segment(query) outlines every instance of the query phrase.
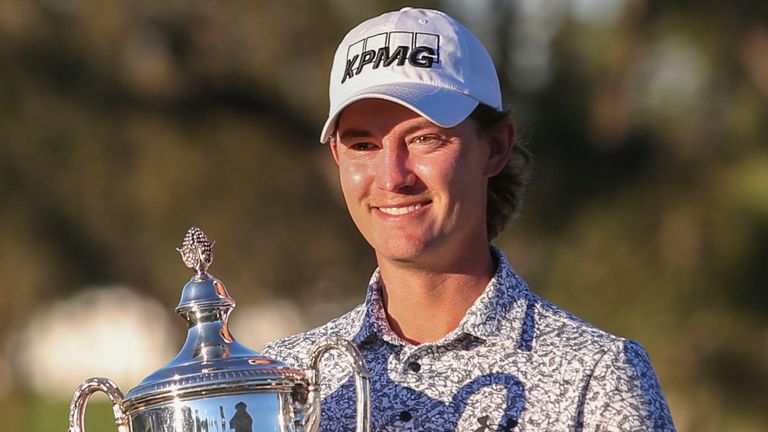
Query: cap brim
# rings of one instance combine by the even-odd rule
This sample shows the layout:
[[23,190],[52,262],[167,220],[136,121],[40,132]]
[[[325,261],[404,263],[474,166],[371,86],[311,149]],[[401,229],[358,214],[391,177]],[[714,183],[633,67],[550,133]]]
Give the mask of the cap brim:
[[357,101],[371,98],[388,100],[404,106],[442,127],[452,127],[457,125],[469,116],[479,103],[476,99],[449,89],[429,85],[422,83],[398,83],[369,87],[351,95],[331,112],[321,132],[320,141],[325,144],[334,131],[337,119],[342,110]]

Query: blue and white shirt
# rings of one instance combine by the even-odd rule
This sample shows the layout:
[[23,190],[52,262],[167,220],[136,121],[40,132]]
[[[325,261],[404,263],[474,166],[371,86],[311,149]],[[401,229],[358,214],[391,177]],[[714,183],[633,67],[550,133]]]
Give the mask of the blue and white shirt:
[[[372,430],[433,432],[458,431],[674,431],[673,421],[651,362],[639,343],[607,334],[530,292],[525,282],[513,271],[502,251],[492,248],[498,269],[484,292],[474,303],[456,329],[438,341],[414,345],[404,341],[392,331],[386,318],[381,295],[378,269],[372,276],[364,304],[318,328],[268,344],[263,351],[265,355],[283,360],[294,368],[307,369],[309,348],[324,335],[340,336],[352,341],[362,352],[371,375]],[[320,366],[322,405],[320,430],[346,432],[355,430],[355,391],[350,369],[341,353],[332,351],[324,356]]]

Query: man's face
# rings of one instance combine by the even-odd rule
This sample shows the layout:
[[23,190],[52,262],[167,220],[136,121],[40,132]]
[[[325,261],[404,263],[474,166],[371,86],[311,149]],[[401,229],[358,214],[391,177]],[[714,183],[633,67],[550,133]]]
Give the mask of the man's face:
[[499,162],[492,157],[491,146],[478,133],[474,120],[469,119],[452,128],[440,127],[399,104],[377,99],[366,99],[353,103],[342,112],[331,148],[338,166],[342,190],[352,218],[362,234],[375,250],[378,259],[402,262],[436,263],[455,260],[474,246],[488,247],[485,223],[487,178],[500,170]]

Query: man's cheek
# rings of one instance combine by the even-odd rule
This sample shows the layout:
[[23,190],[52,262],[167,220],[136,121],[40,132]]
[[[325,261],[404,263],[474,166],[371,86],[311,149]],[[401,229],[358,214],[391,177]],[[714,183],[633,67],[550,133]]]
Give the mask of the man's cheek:
[[347,188],[357,188],[364,187],[371,179],[371,169],[367,164],[357,163],[350,163],[343,167],[341,171],[341,180],[343,185]]

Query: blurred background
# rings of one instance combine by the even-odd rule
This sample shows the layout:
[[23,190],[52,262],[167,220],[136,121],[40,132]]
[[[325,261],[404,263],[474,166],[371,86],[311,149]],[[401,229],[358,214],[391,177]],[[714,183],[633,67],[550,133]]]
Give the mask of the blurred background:
[[[679,431],[768,431],[768,99],[768,4],[763,0],[723,1],[555,0],[395,1],[135,0],[4,0],[0,1],[0,381],[0,416],[5,431],[66,430],[69,401],[76,386],[88,376],[112,377],[125,392],[169,360],[181,347],[185,327],[173,311],[189,274],[175,250],[189,225],[199,225],[217,244],[212,273],[222,279],[238,303],[231,322],[234,335],[257,350],[265,341],[313,327],[361,302],[375,260],[346,213],[327,148],[316,141],[327,110],[327,81],[333,52],[346,31],[368,17],[407,5],[440,8],[454,15],[476,32],[496,60],[506,99],[517,121],[520,139],[536,156],[536,167],[523,215],[496,240],[534,291],[604,329],[641,342],[652,356]],[[105,398],[99,395],[89,407],[86,423],[91,430],[115,430]]]

